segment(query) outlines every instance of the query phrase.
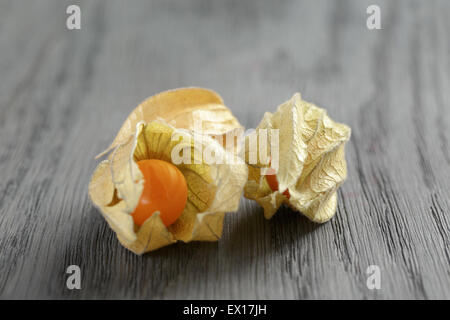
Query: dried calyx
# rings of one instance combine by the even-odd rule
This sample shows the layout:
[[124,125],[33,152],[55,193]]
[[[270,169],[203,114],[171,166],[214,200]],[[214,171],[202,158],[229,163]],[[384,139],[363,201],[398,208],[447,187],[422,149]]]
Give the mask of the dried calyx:
[[[216,241],[221,237],[225,212],[237,211],[241,194],[247,178],[247,167],[243,161],[226,152],[218,142],[207,135],[195,136],[191,130],[197,117],[210,119],[208,133],[217,136],[240,126],[217,94],[209,90],[197,88],[187,88],[163,93],[149,99],[138,107],[128,118],[110,148],[108,157],[98,165],[92,177],[89,187],[89,193],[92,200],[116,234],[121,244],[138,255],[180,241],[186,242],[195,241]],[[148,218],[138,224],[132,219],[143,193],[145,180],[138,163],[147,159],[159,160],[174,166],[182,174],[187,186],[187,197],[184,208],[180,216],[170,224],[161,217],[161,210],[150,213]],[[234,162],[228,161],[218,164],[201,162],[195,164],[194,157],[207,148],[224,159],[233,157]],[[190,153],[192,162],[173,163],[173,153],[181,151]],[[165,113],[165,120],[158,117]],[[180,127],[171,126],[168,122],[175,124]]]
[[[278,149],[279,159],[278,172],[267,175],[262,170],[270,168],[270,164],[262,159],[259,151],[256,164],[249,164],[249,174],[248,181],[244,189],[245,196],[256,201],[263,207],[265,218],[271,218],[282,204],[286,204],[293,209],[303,214],[311,220],[320,223],[327,221],[335,214],[337,206],[337,189],[346,178],[347,172],[344,150],[346,141],[350,138],[351,131],[348,126],[335,122],[329,118],[325,110],[301,99],[301,95],[297,93],[291,99],[280,105],[274,114],[266,113],[254,133],[246,138],[246,146],[250,144],[250,140],[261,141],[259,136],[263,133],[268,137],[267,149],[270,155],[274,144]],[[245,158],[247,163],[251,162],[250,150],[246,150]],[[276,129],[277,136],[270,134],[276,131],[266,129]],[[273,143],[276,137],[279,143]]]

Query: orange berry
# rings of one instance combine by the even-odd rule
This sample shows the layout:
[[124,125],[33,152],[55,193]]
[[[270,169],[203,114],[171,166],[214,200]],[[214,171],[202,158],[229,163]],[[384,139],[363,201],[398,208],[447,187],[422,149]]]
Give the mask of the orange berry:
[[135,223],[140,226],[156,211],[160,211],[160,217],[165,226],[169,226],[175,222],[181,215],[185,207],[188,193],[186,180],[183,174],[177,167],[170,163],[165,161],[154,159],[137,161],[138,166],[144,177],[144,186],[143,191],[137,206],[132,214]]
[[[279,186],[278,181],[275,174],[271,175],[266,175],[266,180],[272,190],[273,191],[277,191],[279,190]],[[289,191],[287,188],[283,193],[289,200],[290,197]]]

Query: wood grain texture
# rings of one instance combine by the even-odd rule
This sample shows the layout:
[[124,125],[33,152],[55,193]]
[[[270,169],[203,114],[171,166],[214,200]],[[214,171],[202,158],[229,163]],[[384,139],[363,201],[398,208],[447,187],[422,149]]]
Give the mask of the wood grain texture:
[[[204,299],[215,298],[332,299],[450,298],[450,37],[450,1],[444,1],[199,1],[24,1],[0,0],[0,298],[87,298]],[[266,110],[271,111],[297,91],[307,100],[327,109],[332,118],[352,126],[352,137],[347,147],[349,178],[340,191],[338,213],[330,222],[319,226],[284,207],[268,222],[255,202],[242,199],[239,211],[226,216],[223,238],[217,243],[177,244],[140,257],[121,247],[112,231],[88,199],[87,185],[96,163],[94,156],[107,147],[129,112],[146,97],[163,90],[185,86],[202,86],[217,90],[244,126],[256,127]],[[82,30],[68,31],[65,26],[67,4],[79,3],[82,11]],[[375,2],[382,10],[382,30],[370,31],[366,28],[366,6]],[[82,290],[67,290],[65,269],[75,263],[82,269]],[[371,291],[366,286],[366,268],[373,263],[381,267],[382,289]]]

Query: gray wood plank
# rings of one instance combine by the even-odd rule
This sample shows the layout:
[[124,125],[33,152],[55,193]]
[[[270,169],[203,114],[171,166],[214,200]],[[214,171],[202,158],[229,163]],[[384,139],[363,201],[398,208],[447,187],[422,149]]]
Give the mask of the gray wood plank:
[[[210,298],[337,299],[383,299],[398,298],[415,299],[450,298],[450,147],[450,39],[450,1],[376,1],[382,9],[382,30],[369,31],[366,27],[366,7],[374,1],[291,1],[92,1],[0,1],[0,9],[0,289],[0,298],[87,298],[206,299]],[[272,111],[299,90],[304,98],[326,108],[334,119],[349,124],[353,130],[347,153],[349,178],[340,191],[337,216],[325,225],[317,225],[283,207],[272,220],[265,220],[258,205],[243,198],[238,212],[227,215],[222,239],[216,243],[177,244],[139,257],[124,249],[87,197],[87,186],[96,162],[93,157],[108,146],[125,117],[143,99],[159,91],[184,86],[201,86],[216,89],[244,126],[256,127],[265,111]],[[70,31],[65,26],[67,4],[79,3],[82,11],[82,30]],[[67,265],[78,264],[82,271],[82,289],[71,291],[65,287]],[[372,291],[366,287],[366,268],[373,263],[381,267],[382,289]]]

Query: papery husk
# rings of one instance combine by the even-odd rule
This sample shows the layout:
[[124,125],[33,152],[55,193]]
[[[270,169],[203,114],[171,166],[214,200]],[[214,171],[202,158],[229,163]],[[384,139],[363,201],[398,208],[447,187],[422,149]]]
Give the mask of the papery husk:
[[[345,158],[345,144],[350,138],[351,130],[348,126],[335,122],[329,118],[325,110],[318,107],[311,103],[302,100],[300,94],[296,93],[291,99],[279,106],[274,114],[267,112],[253,134],[257,140],[262,131],[258,129],[279,129],[279,163],[277,175],[279,190],[274,192],[269,186],[265,177],[261,172],[261,168],[269,168],[271,165],[261,160],[258,152],[257,164],[249,164],[249,176],[244,191],[245,197],[255,200],[263,207],[265,218],[270,219],[282,204],[286,204],[293,209],[300,212],[313,221],[319,223],[325,222],[332,218],[336,211],[337,205],[337,189],[347,177],[347,168]],[[250,158],[250,152],[247,147],[245,154],[247,164]],[[251,136],[246,136],[246,146],[248,146]],[[287,189],[289,192],[290,198],[283,194]],[[269,133],[268,141],[272,139]],[[270,142],[268,148],[270,153]]]
[[[174,128],[161,119],[147,123],[141,122],[137,124],[134,133],[114,148],[107,159],[100,163],[93,174],[89,187],[89,194],[93,202],[99,209],[111,228],[115,231],[121,244],[136,254],[142,254],[179,241],[187,242],[194,241],[216,241],[221,237],[225,213],[237,210],[243,187],[247,179],[247,167],[243,160],[227,152],[213,139],[208,136],[196,136],[186,130]],[[191,160],[207,147],[216,155],[224,158],[223,164],[209,163],[175,164],[185,177],[188,187],[188,200],[182,214],[174,224],[168,227],[163,224],[158,211],[147,219],[141,227],[136,226],[131,215],[137,205],[143,190],[143,176],[135,162],[146,159],[159,159],[173,163],[172,152],[183,147],[191,150]]]
[[[142,122],[147,123],[154,120],[163,119],[169,124],[176,128],[201,131],[205,134],[213,136],[221,136],[225,137],[225,133],[238,129],[244,129],[228,108],[224,105],[224,101],[218,93],[209,89],[194,87],[188,87],[165,91],[157,94],[146,99],[135,108],[126,119],[114,140],[106,151],[96,157],[98,158],[125,141],[130,135],[134,133],[137,123]],[[201,128],[193,128],[196,121],[201,124]]]

